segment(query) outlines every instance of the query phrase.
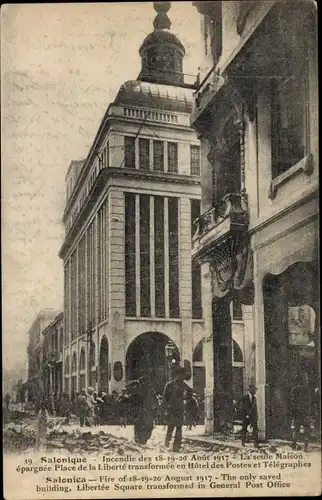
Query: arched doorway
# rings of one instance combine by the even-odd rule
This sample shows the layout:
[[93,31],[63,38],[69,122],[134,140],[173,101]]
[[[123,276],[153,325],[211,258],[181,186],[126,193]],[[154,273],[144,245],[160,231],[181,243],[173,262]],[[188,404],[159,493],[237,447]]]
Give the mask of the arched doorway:
[[85,389],[86,382],[85,367],[85,351],[84,347],[82,347],[80,352],[79,365],[79,374],[80,372],[79,379],[79,390]]
[[200,396],[202,400],[204,399],[205,379],[205,370],[203,354],[203,350],[204,338],[198,342],[198,343],[193,352],[192,362],[193,366],[193,388],[196,393]]
[[99,383],[100,387],[99,388],[100,390],[104,390],[104,392],[108,392],[108,390],[109,376],[108,378],[109,372],[108,368],[109,360],[109,350],[108,341],[105,335],[104,335],[101,341],[100,347],[99,368]]
[[95,364],[96,364],[95,357],[95,344],[92,340],[90,343],[88,359],[88,382],[89,386],[94,387],[96,383],[96,379]]
[[289,438],[290,432],[290,395],[295,375],[299,373],[303,374],[307,379],[311,396],[314,394],[314,389],[319,386],[320,350],[318,275],[317,264],[313,263],[298,262],[294,264],[279,275],[268,274],[263,281],[265,333],[266,389],[266,421],[267,437]]
[[232,393],[234,401],[239,401],[243,395],[244,389],[244,365],[243,354],[241,349],[237,342],[233,338],[232,342],[233,356],[232,354],[233,360],[233,376]]
[[64,391],[68,393],[69,393],[69,372],[70,368],[69,363],[70,363],[68,354],[65,358],[64,373]]
[[74,394],[76,394],[77,388],[77,359],[76,352],[74,352],[72,356],[71,373],[71,392]]
[[178,348],[166,335],[156,332],[148,332],[140,335],[134,339],[128,348],[126,356],[126,379],[131,380],[136,379],[143,375],[147,375],[158,394],[162,394],[165,385],[171,376],[171,366],[177,365],[180,360],[180,356]]

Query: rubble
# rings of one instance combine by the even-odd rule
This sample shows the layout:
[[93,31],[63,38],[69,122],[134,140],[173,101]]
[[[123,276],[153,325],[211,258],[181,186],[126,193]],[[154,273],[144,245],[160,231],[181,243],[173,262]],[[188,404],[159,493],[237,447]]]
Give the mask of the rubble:
[[25,423],[19,423],[11,422],[4,426],[3,433],[3,447],[4,451],[9,453],[12,452],[23,451],[35,447],[36,443],[37,432],[35,428]]

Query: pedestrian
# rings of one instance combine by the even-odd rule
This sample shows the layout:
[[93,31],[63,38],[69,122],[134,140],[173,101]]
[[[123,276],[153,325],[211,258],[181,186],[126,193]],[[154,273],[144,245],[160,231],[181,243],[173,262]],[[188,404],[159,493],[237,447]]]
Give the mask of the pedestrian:
[[255,447],[259,449],[258,428],[258,419],[257,402],[256,393],[257,389],[254,384],[250,384],[249,387],[248,393],[243,396],[241,402],[242,429],[242,436],[241,438],[242,442],[242,446],[245,446],[247,432],[249,425],[252,429],[252,439],[253,437]]
[[291,403],[291,417],[293,421],[292,440],[292,448],[296,450],[301,427],[303,427],[304,435],[304,451],[307,451],[310,437],[310,427],[311,405],[308,382],[306,378],[300,373],[294,377],[293,384],[290,395]]
[[134,425],[134,439],[137,444],[146,444],[152,433],[154,427],[154,423],[158,410],[159,406],[156,392],[150,382],[147,376],[143,375],[138,379],[129,383],[127,388],[130,393],[129,400],[129,407]]
[[167,383],[164,389],[163,396],[163,402],[166,418],[167,426],[167,431],[165,439],[165,446],[168,447],[170,443],[174,429],[176,429],[173,445],[173,452],[179,452],[180,450],[182,439],[182,427],[184,419],[184,396],[186,392],[188,394],[193,392],[191,388],[184,382],[186,372],[183,367],[175,367],[173,380]]
[[69,425],[69,422],[71,414],[71,403],[69,399],[69,395],[65,392],[63,392],[62,395],[60,403],[60,415],[65,418],[64,423],[64,424]]
[[5,395],[4,400],[5,404],[5,408],[8,412],[10,403],[11,398],[9,393],[7,392]]
[[76,411],[79,418],[81,428],[85,425],[90,427],[91,425],[90,421],[88,420],[89,406],[88,396],[86,390],[82,389],[76,401]]
[[185,413],[187,429],[191,430],[193,425],[195,428],[197,423],[198,417],[198,413],[199,407],[197,399],[194,393],[188,393],[187,395],[185,407]]
[[129,397],[127,393],[126,389],[122,389],[121,393],[117,399],[117,405],[119,418],[119,422],[120,426],[126,428],[127,420]]
[[92,387],[88,387],[87,392],[88,409],[87,416],[87,420],[88,424],[91,424],[88,426],[96,425],[95,414],[96,402],[94,394],[95,392],[93,388]]

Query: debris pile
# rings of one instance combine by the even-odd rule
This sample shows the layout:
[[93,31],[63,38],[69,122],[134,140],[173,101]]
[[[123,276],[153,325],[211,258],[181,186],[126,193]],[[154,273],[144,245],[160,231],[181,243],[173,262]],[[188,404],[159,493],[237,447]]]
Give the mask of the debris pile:
[[93,433],[90,431],[81,432],[77,429],[71,433],[58,428],[56,428],[48,433],[47,438],[47,451],[54,450],[64,449],[74,454],[85,453],[110,453],[121,455],[130,452],[142,452],[145,448],[149,450],[149,446],[141,446],[123,437],[117,437],[109,433],[102,431],[98,433]]
[[36,443],[37,432],[35,428],[31,426],[24,423],[19,423],[11,422],[4,426],[3,433],[3,447],[4,451],[9,453],[12,452],[23,451],[35,447]]

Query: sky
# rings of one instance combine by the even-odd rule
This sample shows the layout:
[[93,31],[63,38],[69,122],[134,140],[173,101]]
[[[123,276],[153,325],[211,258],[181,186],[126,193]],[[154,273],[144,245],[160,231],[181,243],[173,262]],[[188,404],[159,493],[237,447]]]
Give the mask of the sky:
[[[35,4],[17,4],[1,6],[1,73],[2,203],[2,254],[3,340],[4,365],[7,370],[26,365],[26,350],[28,339],[28,330],[40,309],[46,308],[63,309],[63,267],[58,255],[64,236],[64,228],[61,221],[65,203],[65,177],[70,161],[85,158],[108,105],[114,99],[119,88],[125,81],[136,79],[140,70],[139,48],[145,36],[153,30],[153,20],[156,14],[152,2],[135,2],[131,3]],[[179,36],[186,49],[184,73],[197,74],[201,55],[200,16],[190,2],[173,2],[168,14],[172,22],[171,31]]]

